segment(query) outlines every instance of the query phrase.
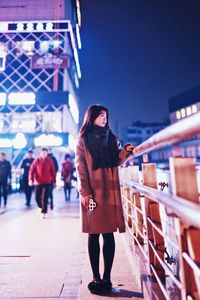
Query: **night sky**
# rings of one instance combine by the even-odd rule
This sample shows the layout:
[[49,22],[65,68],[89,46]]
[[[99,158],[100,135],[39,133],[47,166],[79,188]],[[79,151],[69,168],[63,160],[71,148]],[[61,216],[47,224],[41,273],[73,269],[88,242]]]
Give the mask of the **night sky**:
[[112,127],[120,136],[122,127],[131,124],[133,120],[138,120],[150,122],[159,122],[166,121],[169,115],[168,108],[168,99],[188,89],[200,84],[200,0],[170,0],[166,1],[156,0],[81,0],[82,20],[81,34],[83,47],[80,53],[80,59],[82,74],[80,97],[81,120],[84,113],[88,106],[93,103],[100,103],[108,107],[110,111]]

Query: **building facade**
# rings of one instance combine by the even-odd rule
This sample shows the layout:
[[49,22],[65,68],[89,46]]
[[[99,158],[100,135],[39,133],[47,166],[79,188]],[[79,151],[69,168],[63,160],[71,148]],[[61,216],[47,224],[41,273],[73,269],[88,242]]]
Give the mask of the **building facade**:
[[[200,87],[198,86],[177,95],[169,99],[169,104],[170,120],[171,124],[177,123],[178,122],[183,119],[187,118],[194,114],[195,114],[200,111]],[[179,151],[181,156],[188,157],[196,157],[199,161],[200,159],[200,135],[197,135],[192,138],[181,143],[180,144]]]
[[[47,1],[1,0],[0,7],[0,116],[0,148],[3,150],[9,150],[13,153],[22,151],[20,149],[36,148],[42,146],[69,146],[73,149],[78,130],[79,114],[79,108],[78,104],[79,100],[79,81],[81,77],[81,72],[78,53],[81,46],[80,33],[81,21],[80,4],[79,0],[49,0],[47,6]],[[13,154],[13,160],[17,157]]]

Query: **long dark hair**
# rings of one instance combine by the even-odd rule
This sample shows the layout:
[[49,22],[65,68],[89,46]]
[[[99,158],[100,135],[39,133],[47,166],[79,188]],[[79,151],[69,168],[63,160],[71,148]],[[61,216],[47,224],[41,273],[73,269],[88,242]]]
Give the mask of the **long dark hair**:
[[109,112],[107,108],[103,106],[98,104],[94,104],[94,105],[89,106],[84,116],[83,124],[82,125],[79,132],[80,137],[82,137],[87,133],[88,129],[92,127],[94,124],[95,119],[100,115],[101,111],[105,111],[107,116],[107,120],[106,127],[109,127]]
[[[118,153],[118,149],[119,141],[118,139],[111,130],[109,126],[109,112],[107,108],[101,105],[95,104],[89,107],[86,112],[84,118],[83,124],[81,128],[79,133],[79,137],[83,138],[90,153],[92,157],[93,161],[93,171],[101,167],[113,167],[118,165],[119,160]],[[100,115],[102,111],[105,111],[107,116],[107,122],[104,128],[99,127],[94,125],[95,119]],[[101,137],[101,141],[99,145],[99,139],[95,137],[98,136],[97,135]],[[106,145],[107,151],[104,150]]]

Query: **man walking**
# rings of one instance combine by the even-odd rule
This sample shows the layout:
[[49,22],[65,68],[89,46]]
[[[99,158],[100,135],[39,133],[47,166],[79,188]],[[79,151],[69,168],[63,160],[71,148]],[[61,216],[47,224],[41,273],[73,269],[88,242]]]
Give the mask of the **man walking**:
[[23,188],[25,193],[26,199],[26,206],[30,207],[32,191],[33,191],[33,187],[28,185],[28,177],[30,168],[34,160],[33,156],[33,152],[32,150],[28,150],[25,160],[24,158],[21,165],[21,169],[23,169],[23,173],[22,178]]
[[11,182],[11,165],[9,161],[7,160],[4,152],[1,152],[0,155],[0,207],[1,205],[1,197],[3,193],[4,205],[5,208],[7,204],[8,182],[8,178]]
[[31,166],[29,174],[29,185],[32,186],[34,180],[35,188],[35,193],[36,201],[38,205],[41,209],[42,217],[45,218],[47,212],[48,206],[49,186],[53,183],[54,187],[56,184],[56,174],[54,165],[52,160],[48,155],[48,149],[46,148],[42,148],[41,151],[41,156],[34,160],[34,161]]

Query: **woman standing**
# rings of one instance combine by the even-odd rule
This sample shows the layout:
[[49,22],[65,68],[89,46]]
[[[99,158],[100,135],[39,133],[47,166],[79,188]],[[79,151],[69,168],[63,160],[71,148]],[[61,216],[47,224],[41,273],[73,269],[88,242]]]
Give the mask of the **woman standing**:
[[[79,134],[76,152],[76,164],[78,176],[79,190],[81,198],[82,224],[82,232],[88,233],[88,248],[90,261],[93,274],[93,280],[88,285],[89,290],[93,293],[99,294],[112,291],[111,274],[111,270],[113,262],[115,249],[115,244],[113,232],[119,230],[119,232],[125,232],[125,226],[122,207],[118,174],[118,166],[124,163],[135,147],[130,144],[126,145],[123,149],[119,149],[119,142],[116,136],[114,135],[109,127],[109,114],[108,109],[100,105],[91,105],[88,109],[85,115],[83,124]],[[101,233],[103,237],[103,247],[104,271],[102,280],[99,271],[99,256],[100,252],[99,239]],[[88,206],[92,200],[92,206]]]

